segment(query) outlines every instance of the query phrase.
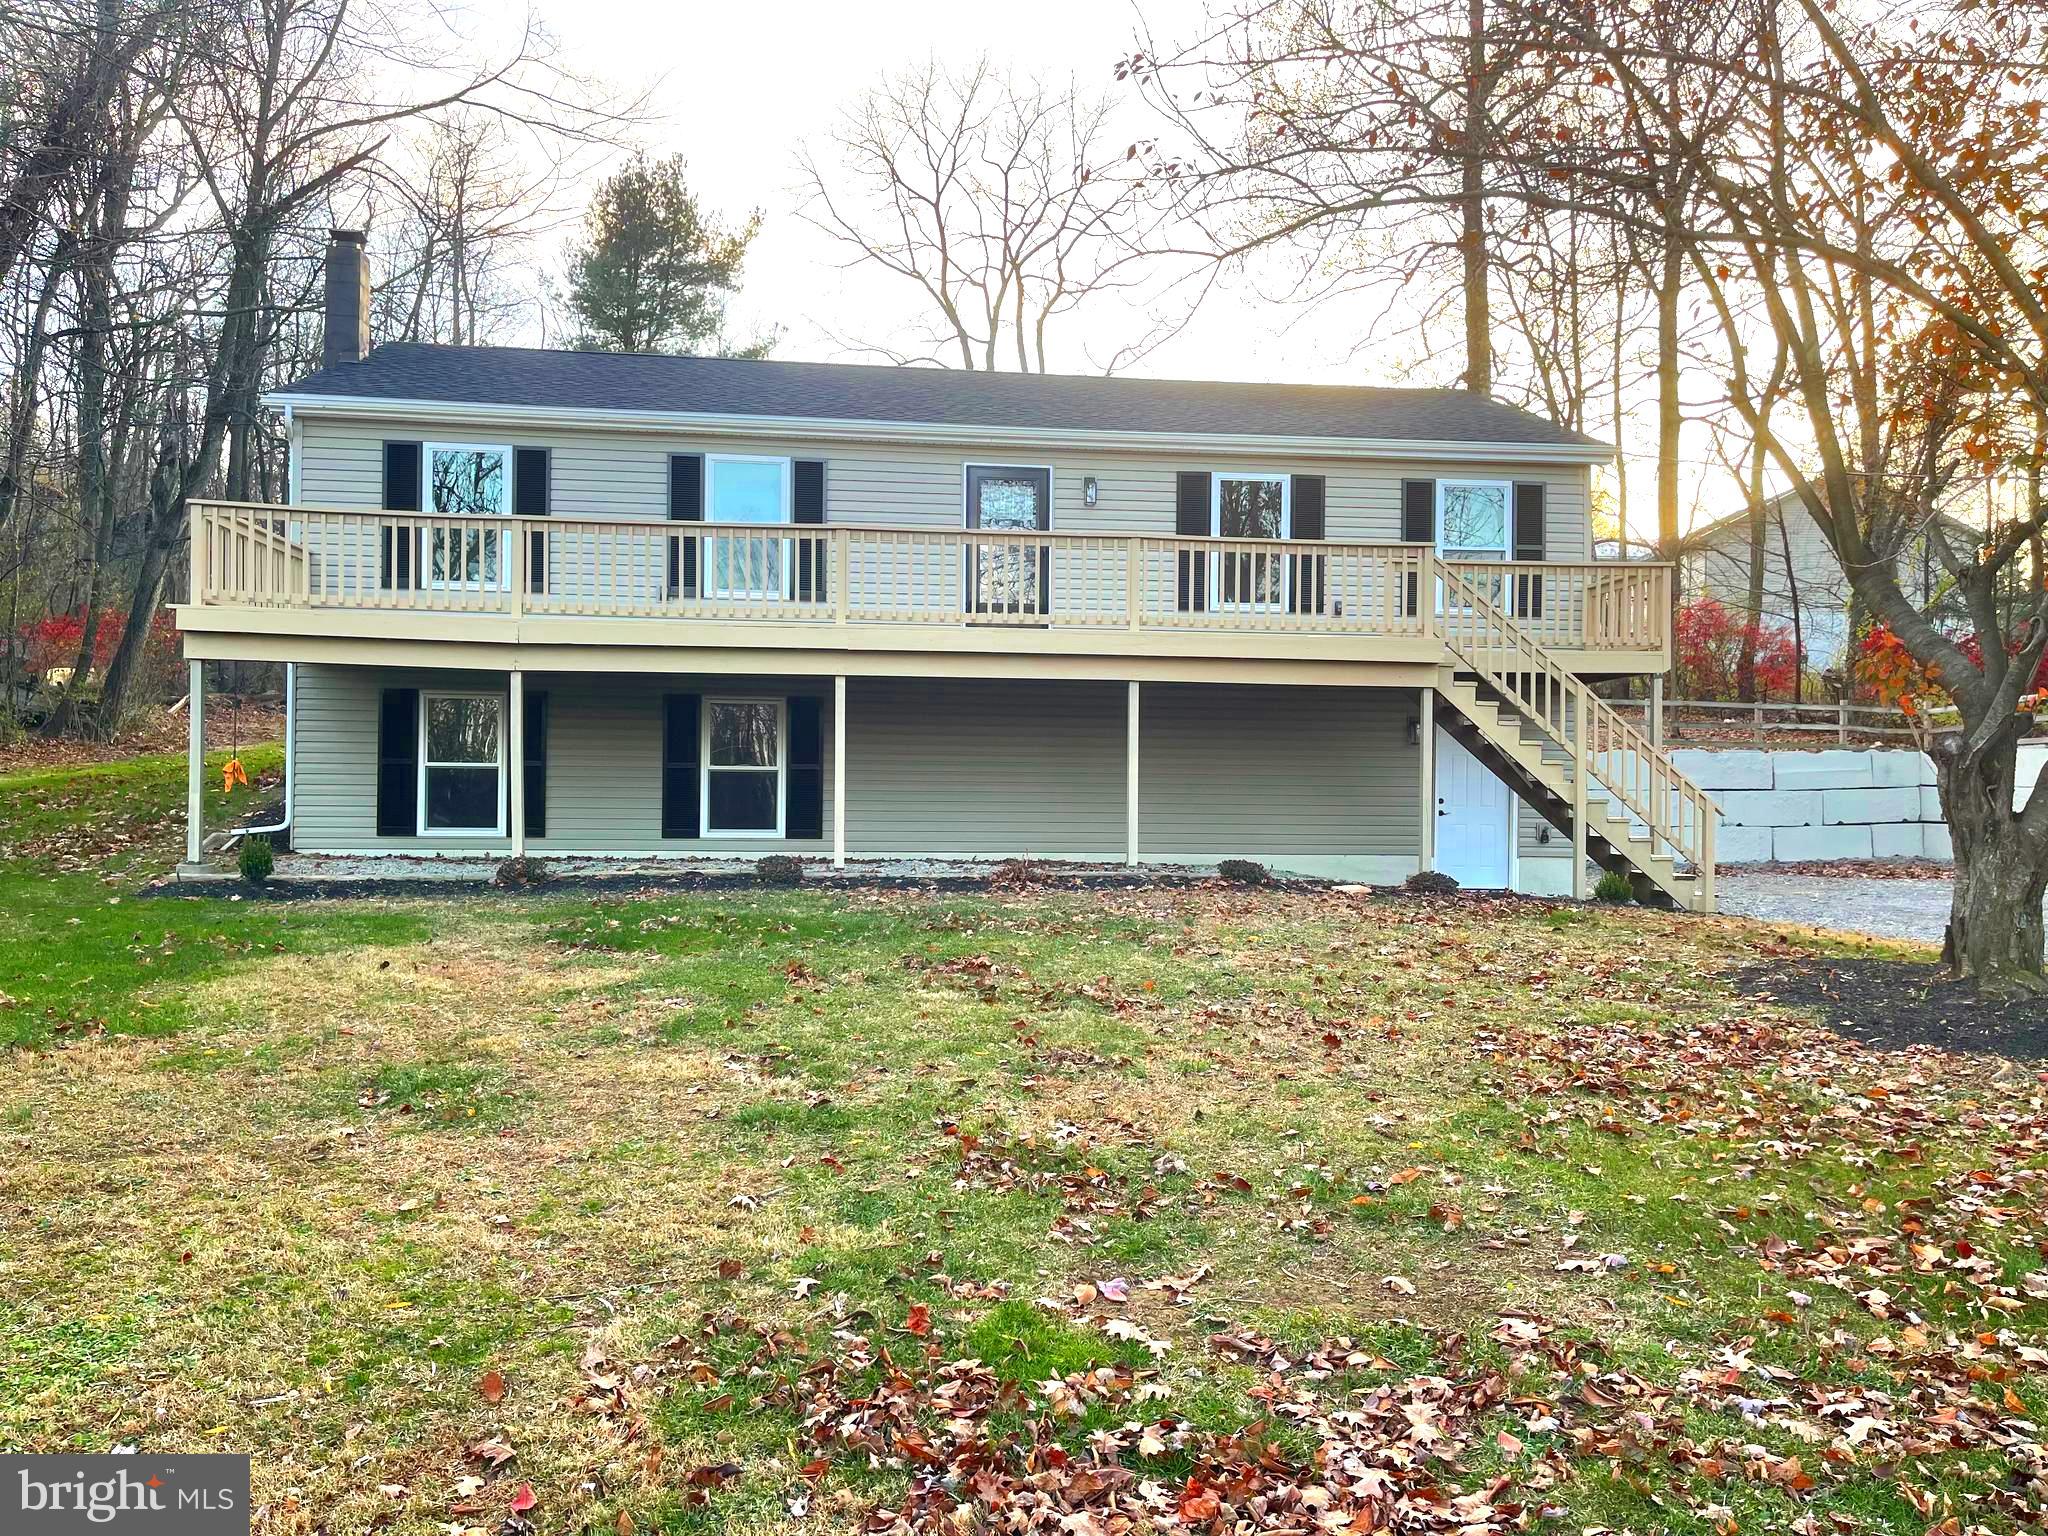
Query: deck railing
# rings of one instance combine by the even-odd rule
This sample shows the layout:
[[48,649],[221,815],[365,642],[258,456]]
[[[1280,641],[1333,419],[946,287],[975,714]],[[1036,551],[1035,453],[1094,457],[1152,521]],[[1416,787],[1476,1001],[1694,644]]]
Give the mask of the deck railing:
[[1425,638],[1455,631],[1469,620],[1459,604],[1445,602],[1445,570],[1458,572],[1543,646],[1624,652],[1661,651],[1670,611],[1670,568],[1653,564],[1441,562],[1430,545],[851,525],[743,525],[570,518],[458,517],[201,502],[194,505],[192,601],[200,605],[709,619],[843,624],[986,625],[1103,629],[1220,629]]
[[1498,604],[1491,579],[1476,578],[1470,566],[1445,571],[1447,627],[1446,640],[1459,662],[1543,728],[1574,761],[1575,821],[1585,825],[1585,795],[1596,789],[1614,798],[1632,821],[1645,827],[1656,850],[1696,872],[1707,911],[1712,910],[1717,810],[1711,798],[1679,770],[1671,758],[1575,675],[1561,667],[1546,648]]

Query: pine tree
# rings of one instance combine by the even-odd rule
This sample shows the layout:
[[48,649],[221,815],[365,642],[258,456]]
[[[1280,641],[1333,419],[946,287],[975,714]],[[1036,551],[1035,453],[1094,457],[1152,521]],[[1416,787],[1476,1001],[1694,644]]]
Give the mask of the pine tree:
[[[637,159],[601,183],[586,215],[586,239],[571,255],[568,298],[583,326],[575,344],[585,349],[619,352],[721,352],[726,296],[737,291],[742,264],[761,223],[758,211],[733,230],[702,209],[688,184],[680,155],[654,161]],[[745,352],[758,356],[769,343],[757,343]]]

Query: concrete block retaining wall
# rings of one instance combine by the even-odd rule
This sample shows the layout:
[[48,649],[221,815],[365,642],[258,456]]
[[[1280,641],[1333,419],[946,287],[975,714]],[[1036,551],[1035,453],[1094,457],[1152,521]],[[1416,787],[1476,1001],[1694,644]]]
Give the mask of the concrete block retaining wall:
[[[1710,793],[1724,810],[1716,851],[1722,863],[1883,858],[1952,859],[1952,844],[1940,810],[1933,764],[1923,753],[1896,749],[1812,751],[1674,749],[1672,756],[1680,770]],[[2020,750],[2015,804],[2024,805],[2048,755],[2048,742],[2028,742]]]
[[1932,763],[1920,752],[1879,750],[1786,751],[1680,749],[1672,753],[1679,769],[1714,796],[1723,812],[1717,848],[1724,863],[1949,856],[1945,827],[1941,827]]

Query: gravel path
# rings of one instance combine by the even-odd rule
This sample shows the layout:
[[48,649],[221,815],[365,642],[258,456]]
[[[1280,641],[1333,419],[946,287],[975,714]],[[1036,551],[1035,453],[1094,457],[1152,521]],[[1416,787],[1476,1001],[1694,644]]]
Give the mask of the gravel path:
[[1945,931],[1951,899],[1951,882],[1944,879],[1865,879],[1793,874],[1747,873],[1723,875],[1715,882],[1719,909],[1723,914],[1860,932],[1880,937],[1940,942]]

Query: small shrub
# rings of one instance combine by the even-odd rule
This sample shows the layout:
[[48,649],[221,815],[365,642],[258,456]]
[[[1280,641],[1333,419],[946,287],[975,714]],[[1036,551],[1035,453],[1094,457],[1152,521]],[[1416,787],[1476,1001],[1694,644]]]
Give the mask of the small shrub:
[[1221,878],[1232,883],[1255,886],[1261,886],[1269,883],[1271,879],[1270,873],[1264,865],[1255,861],[1243,859],[1225,859],[1218,863],[1218,872]]
[[1595,886],[1593,894],[1597,901],[1609,903],[1625,903],[1633,899],[1634,891],[1633,884],[1627,875],[1619,871],[1610,870],[1603,873]]
[[260,886],[267,882],[274,870],[274,850],[268,838],[263,835],[243,838],[239,844],[238,865],[240,877],[251,885]]
[[990,873],[986,882],[991,890],[1025,889],[1046,882],[1050,877],[1050,871],[1042,861],[1025,858],[1011,858],[1000,861]]
[[800,884],[803,878],[803,866],[801,860],[791,855],[769,855],[758,860],[755,867],[756,877],[762,884],[772,886],[794,886]]
[[1405,889],[1411,893],[1425,895],[1445,895],[1452,894],[1459,890],[1459,882],[1448,874],[1438,871],[1419,871],[1404,882]]
[[542,885],[552,878],[552,873],[542,860],[530,855],[507,859],[499,865],[493,876],[494,885],[508,889],[520,889]]

